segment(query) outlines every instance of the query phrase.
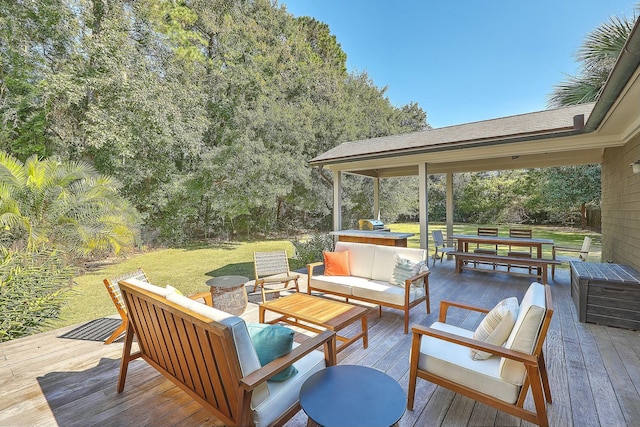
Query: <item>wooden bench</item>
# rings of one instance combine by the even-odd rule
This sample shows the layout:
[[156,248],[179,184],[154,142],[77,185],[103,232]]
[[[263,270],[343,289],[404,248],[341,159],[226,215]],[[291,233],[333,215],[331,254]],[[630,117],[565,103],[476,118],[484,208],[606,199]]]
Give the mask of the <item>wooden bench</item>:
[[[534,277],[540,280],[541,284],[547,284],[547,273],[549,265],[559,265],[560,261],[549,259],[530,257],[507,256],[456,251],[449,253],[455,256],[456,262],[456,273],[461,273],[463,269],[469,270],[502,273],[525,277]],[[508,270],[500,270],[496,269],[490,270],[469,265],[469,261],[479,263],[484,263],[507,266]],[[527,272],[520,272],[511,270],[512,267],[532,268]]]
[[[307,376],[318,370],[335,364],[335,332],[325,331],[302,342],[289,353],[261,367],[243,320],[176,294],[163,296],[164,288],[131,279],[118,282],[128,311],[128,322],[117,390],[119,394],[123,391],[129,363],[134,359],[141,358],[174,383],[227,426],[260,426],[282,425],[300,410],[299,390]],[[299,372],[287,380],[275,383],[267,380],[298,361]],[[134,335],[140,351],[131,352]],[[134,399],[137,392],[132,392],[127,398]],[[324,347],[324,353],[315,351]]]

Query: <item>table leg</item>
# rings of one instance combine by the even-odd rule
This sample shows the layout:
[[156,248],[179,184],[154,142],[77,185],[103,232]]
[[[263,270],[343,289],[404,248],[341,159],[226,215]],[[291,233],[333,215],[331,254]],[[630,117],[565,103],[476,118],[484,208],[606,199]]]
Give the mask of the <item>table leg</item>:
[[368,331],[367,318],[366,314],[362,316],[361,321],[362,330],[364,335],[363,336],[363,348],[368,348]]
[[266,323],[264,322],[265,318],[265,310],[263,306],[261,304],[259,307],[259,323]]

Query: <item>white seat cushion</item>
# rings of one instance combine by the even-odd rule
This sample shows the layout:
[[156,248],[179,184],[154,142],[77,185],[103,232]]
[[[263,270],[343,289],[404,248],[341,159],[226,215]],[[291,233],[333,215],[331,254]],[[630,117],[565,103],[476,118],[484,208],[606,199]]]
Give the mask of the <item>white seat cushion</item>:
[[[469,347],[459,345],[427,336],[422,335],[418,368],[492,396],[511,404],[516,402],[520,387],[503,380],[499,374],[500,358],[495,356],[485,360],[474,360],[469,357]],[[432,328],[472,339],[473,332],[454,326],[443,323],[437,322],[431,325]]]
[[[283,382],[274,382],[268,381],[269,396],[253,409],[253,416],[256,427],[259,427],[271,425],[275,419],[281,415],[298,401],[301,385],[314,373],[325,368],[324,352],[316,350],[293,364],[298,371],[294,376]],[[294,348],[299,344],[294,343]]]
[[[521,302],[518,317],[509,337],[503,347],[515,350],[529,354],[532,354],[538,339],[540,330],[546,311],[545,286],[539,283],[534,282],[530,286]],[[522,385],[526,373],[526,369],[522,363],[504,358],[502,358],[500,365],[500,374],[503,379],[517,385]]]
[[329,276],[321,275],[315,276],[315,275],[311,277],[310,282],[311,287],[315,290],[323,290],[329,292],[334,292],[349,296],[352,295],[352,286],[366,283],[369,279],[355,276]]
[[[401,306],[404,305],[405,293],[405,289],[386,282],[370,280],[365,282],[359,282],[351,288],[351,292],[354,297],[366,298],[371,300],[394,304]],[[410,291],[410,303],[423,296],[424,296],[424,287],[419,287],[411,286]]]

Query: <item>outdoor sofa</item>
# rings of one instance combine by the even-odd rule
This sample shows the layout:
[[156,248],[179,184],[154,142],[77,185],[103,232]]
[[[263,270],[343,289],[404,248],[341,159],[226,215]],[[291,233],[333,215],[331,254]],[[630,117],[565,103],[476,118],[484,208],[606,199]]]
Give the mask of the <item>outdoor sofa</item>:
[[[382,306],[404,311],[404,334],[408,333],[409,310],[425,301],[427,313],[430,313],[428,278],[430,272],[427,266],[427,251],[423,249],[388,246],[338,241],[335,247],[335,252],[348,252],[348,275],[327,275],[327,265],[322,262],[308,264],[308,284],[307,291],[310,295],[313,291],[334,295],[378,305],[381,313]],[[398,271],[409,263],[415,270],[413,274],[400,280]],[[326,268],[320,273],[322,265]]]

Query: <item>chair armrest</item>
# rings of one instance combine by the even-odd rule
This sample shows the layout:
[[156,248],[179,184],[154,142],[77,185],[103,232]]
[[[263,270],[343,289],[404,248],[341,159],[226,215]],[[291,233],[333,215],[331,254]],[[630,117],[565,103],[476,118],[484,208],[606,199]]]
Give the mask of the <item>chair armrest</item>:
[[458,302],[443,300],[440,303],[440,310],[439,321],[446,324],[446,320],[447,312],[449,307],[455,307],[472,311],[480,312],[485,314],[490,312],[490,310],[484,307],[474,306],[469,304]]
[[582,252],[582,249],[580,248],[565,247],[559,246],[555,246],[554,245],[553,250],[565,251],[572,252]]
[[413,325],[412,330],[414,337],[424,335],[439,339],[467,347],[476,349],[490,353],[494,355],[507,358],[527,365],[538,366],[538,361],[536,357],[525,353],[509,349],[469,338],[464,337],[435,329],[418,325]]
[[211,292],[209,291],[202,291],[204,292],[200,292],[193,294],[192,294],[187,297],[193,300],[203,299],[205,304],[211,306],[212,306],[212,299]]
[[313,262],[315,263],[311,263],[307,264],[307,268],[309,271],[313,271],[313,268],[324,264],[324,262]]
[[313,351],[324,344],[325,348],[325,358],[328,366],[336,365],[336,357],[334,353],[336,336],[335,332],[327,330],[317,335],[306,340],[296,347],[288,354],[276,359],[241,379],[241,387],[248,391],[253,390],[258,386],[285,369],[290,366],[295,362]]

